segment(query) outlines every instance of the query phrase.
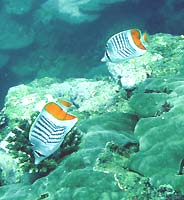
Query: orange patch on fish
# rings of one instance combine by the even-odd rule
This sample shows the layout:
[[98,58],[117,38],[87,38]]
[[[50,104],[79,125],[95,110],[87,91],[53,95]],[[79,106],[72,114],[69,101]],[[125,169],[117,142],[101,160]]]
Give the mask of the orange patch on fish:
[[140,32],[138,30],[134,29],[132,29],[131,32],[132,38],[136,46],[140,48],[141,49],[146,50],[146,49],[141,42],[140,37]]
[[65,120],[71,120],[77,117],[74,116],[69,114],[67,114],[65,118]]
[[53,102],[48,103],[45,107],[45,110],[57,119],[62,120],[66,120],[66,116],[69,115],[64,111],[63,110],[63,109],[55,103]]
[[144,41],[148,42],[148,38],[147,33],[145,33],[143,34],[144,40]]
[[72,104],[70,102],[62,100],[58,101],[65,106],[68,107],[70,107]]

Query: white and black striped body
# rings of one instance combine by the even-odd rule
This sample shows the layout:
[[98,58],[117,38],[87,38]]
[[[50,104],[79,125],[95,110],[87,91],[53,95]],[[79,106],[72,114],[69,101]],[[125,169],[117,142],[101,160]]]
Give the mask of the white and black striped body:
[[43,109],[33,124],[30,131],[29,138],[30,142],[33,146],[32,147],[35,158],[35,164],[37,164],[55,152],[59,147],[62,143],[67,133],[70,131],[77,121],[77,117],[71,120],[60,120],[56,118],[51,114],[45,110]]
[[131,34],[131,30],[126,30],[128,31],[123,31],[114,35],[107,41],[106,46],[104,57],[100,60],[103,62],[119,62],[138,56],[143,55],[145,52],[145,50],[139,48],[134,42]]

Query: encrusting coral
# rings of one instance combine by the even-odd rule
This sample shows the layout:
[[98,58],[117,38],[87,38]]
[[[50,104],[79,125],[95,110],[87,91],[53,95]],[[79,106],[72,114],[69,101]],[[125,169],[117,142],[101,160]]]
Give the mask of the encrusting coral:
[[[136,138],[139,140],[140,150],[136,153],[132,155],[129,161],[129,168],[145,176],[150,178],[152,184],[157,187],[161,185],[168,184],[172,186],[176,190],[184,193],[183,187],[184,177],[181,168],[183,157],[184,146],[183,133],[183,105],[184,95],[183,90],[184,86],[184,82],[182,78],[167,78],[163,79],[151,79],[141,86],[141,90],[138,95],[140,98],[132,99],[132,103],[137,101],[135,105],[134,104],[135,111],[141,118],[136,125],[134,133]],[[149,108],[151,107],[149,106],[157,108],[157,111]]]

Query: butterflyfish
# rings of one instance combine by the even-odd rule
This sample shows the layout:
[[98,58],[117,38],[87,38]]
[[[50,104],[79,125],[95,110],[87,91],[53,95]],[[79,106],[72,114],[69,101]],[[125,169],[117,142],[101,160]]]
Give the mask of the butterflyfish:
[[62,143],[67,133],[74,127],[78,120],[76,116],[67,113],[67,108],[71,106],[71,103],[70,103],[66,101],[60,100],[56,102],[50,102],[46,104],[32,125],[29,134],[29,140],[32,146],[32,148],[35,160],[35,164],[38,164],[43,160],[48,157],[56,151]]
[[136,29],[130,29],[132,30],[128,30],[120,32],[116,34],[109,38],[106,44],[104,57],[100,60],[103,62],[111,62],[116,63],[132,58],[143,55],[146,51],[146,49],[145,45],[148,41],[148,38],[146,33],[144,33],[142,34],[140,30]]

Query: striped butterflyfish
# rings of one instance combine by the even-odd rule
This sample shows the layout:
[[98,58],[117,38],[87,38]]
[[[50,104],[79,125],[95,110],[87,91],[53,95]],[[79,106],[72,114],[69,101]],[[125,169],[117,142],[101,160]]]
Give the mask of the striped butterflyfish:
[[62,143],[66,135],[74,126],[78,120],[76,116],[67,113],[67,108],[71,106],[70,102],[65,101],[61,100],[60,101],[47,103],[42,110],[32,125],[29,134],[29,140],[32,146],[32,148],[35,160],[35,164],[39,164],[40,162],[52,154],[57,150]]
[[132,30],[128,30],[120,32],[116,34],[109,38],[106,44],[105,52],[104,57],[100,60],[103,62],[110,62],[117,63],[128,59],[133,58],[137,56],[143,55],[146,51],[145,45],[148,41],[147,34],[145,33],[142,34],[140,30],[136,29],[130,29]]

